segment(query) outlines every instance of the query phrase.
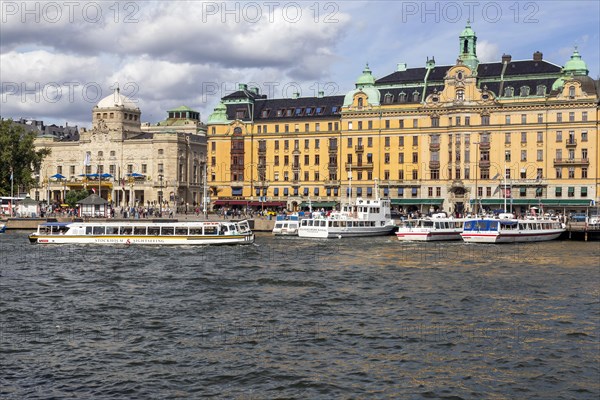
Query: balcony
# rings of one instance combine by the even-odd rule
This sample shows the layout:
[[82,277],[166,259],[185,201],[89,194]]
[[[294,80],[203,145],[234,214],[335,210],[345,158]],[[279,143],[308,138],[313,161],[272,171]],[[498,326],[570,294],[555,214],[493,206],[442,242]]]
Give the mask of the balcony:
[[268,181],[254,181],[254,187],[257,188],[268,188],[270,182]]
[[576,147],[577,145],[577,141],[576,139],[568,138],[565,143],[566,147]]
[[340,185],[340,181],[338,180],[326,180],[324,183],[325,186],[328,187],[339,187]]
[[292,169],[295,171],[300,170],[300,163],[292,163]]
[[547,180],[543,179],[512,179],[511,181],[510,179],[510,184],[514,186],[535,186],[533,187],[542,186],[547,186],[548,184]]
[[479,147],[480,150],[490,150],[491,146],[490,142],[480,142]]
[[265,155],[267,151],[267,148],[265,147],[259,147],[258,151],[260,155]]
[[338,146],[329,146],[328,149],[329,152],[332,153],[337,153],[338,149]]
[[440,161],[430,161],[429,164],[429,169],[439,169],[440,167]]
[[355,152],[364,152],[364,145],[356,145],[355,148]]
[[478,166],[481,168],[489,168],[490,166],[490,160],[481,160],[478,162]]
[[557,166],[571,166],[576,165],[581,166],[585,166],[589,165],[589,159],[587,158],[571,158],[569,159],[554,159],[554,165]]
[[430,151],[439,151],[440,149],[440,143],[430,143],[429,146]]
[[328,163],[328,169],[330,169],[337,170],[338,166],[338,164],[336,163]]
[[346,163],[346,170],[350,170],[350,169],[354,170],[371,169],[373,168],[373,163],[362,163],[358,164]]

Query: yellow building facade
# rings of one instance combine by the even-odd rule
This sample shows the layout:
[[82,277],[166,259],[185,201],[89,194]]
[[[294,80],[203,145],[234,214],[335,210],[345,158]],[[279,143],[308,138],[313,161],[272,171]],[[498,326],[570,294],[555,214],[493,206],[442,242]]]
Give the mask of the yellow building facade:
[[489,210],[509,208],[520,214],[533,205],[564,212],[586,209],[599,201],[599,84],[588,76],[589,72],[577,49],[563,67],[544,60],[541,52],[535,52],[530,60],[513,60],[508,54],[496,63],[480,63],[476,58],[476,34],[468,25],[459,37],[459,57],[454,65],[436,66],[434,59],[428,59],[424,68],[408,68],[399,63],[398,70],[377,80],[367,65],[355,83],[355,89],[343,96],[320,96],[308,98],[268,99],[255,89],[241,85],[238,91],[224,97],[208,120],[208,162],[212,204],[217,206],[264,205],[297,209],[309,205],[331,207],[351,196],[373,197],[377,195],[390,197],[394,206],[406,212],[441,210],[463,214],[483,208]]

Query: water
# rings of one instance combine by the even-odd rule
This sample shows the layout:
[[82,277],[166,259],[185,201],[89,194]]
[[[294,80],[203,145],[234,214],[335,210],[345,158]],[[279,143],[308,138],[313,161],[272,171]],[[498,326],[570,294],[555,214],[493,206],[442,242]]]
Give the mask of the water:
[[316,241],[257,234],[256,245],[225,247],[126,247],[29,245],[24,231],[0,236],[0,399],[39,398],[195,398],[206,397],[250,399],[273,398],[401,398],[412,399],[461,398],[596,399],[600,394],[600,243],[560,242],[514,245],[484,245],[456,243],[401,244],[393,237]]

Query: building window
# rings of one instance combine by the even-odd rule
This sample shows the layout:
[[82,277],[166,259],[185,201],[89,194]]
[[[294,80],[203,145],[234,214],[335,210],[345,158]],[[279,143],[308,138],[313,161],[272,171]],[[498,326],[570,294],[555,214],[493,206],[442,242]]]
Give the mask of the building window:
[[521,161],[527,161],[527,150],[521,150]]
[[575,193],[575,188],[573,187],[568,187],[568,197],[574,197]]
[[521,114],[521,124],[526,124],[527,122],[527,115],[525,114]]
[[536,179],[539,179],[537,180],[543,179],[543,169],[541,168],[537,168],[536,175]]
[[482,115],[481,118],[481,124],[484,125],[489,125],[490,123],[490,116],[488,115]]
[[279,166],[279,155],[275,155],[274,158],[274,166]]
[[543,161],[543,150],[539,149],[537,151],[537,161]]
[[372,146],[373,148],[373,139],[372,137],[368,137],[367,140],[367,147],[371,148]]
[[546,86],[544,85],[538,85],[536,88],[536,95],[539,96],[544,96],[546,93]]
[[530,91],[530,88],[527,86],[523,86],[521,87],[520,88],[520,95],[521,97],[525,97],[529,95]]
[[417,128],[418,126],[418,119],[413,119],[413,128]]
[[470,126],[470,118],[471,117],[467,116],[465,118],[465,124],[466,126]]
[[556,174],[556,178],[558,179],[562,179],[562,168],[560,167],[556,167],[555,170]]
[[543,133],[542,131],[538,131],[537,134],[537,143],[543,143]]
[[418,178],[418,170],[414,169],[413,168],[412,174],[412,178],[413,180],[417,180]]
[[573,112],[569,112],[569,122],[574,122],[575,120],[575,113]]
[[588,135],[587,131],[582,131],[581,134],[581,141],[583,142],[587,142],[588,140]]
[[505,160],[506,162],[510,162],[511,160],[511,152],[509,151],[505,151]]
[[390,143],[391,139],[389,136],[386,136],[384,139],[384,146],[386,147],[390,147]]
[[556,118],[556,122],[562,122],[562,112],[557,112]]
[[357,124],[357,130],[362,130],[363,128],[363,126],[362,121],[358,121]]
[[414,163],[418,163],[418,152],[413,152],[412,155],[412,162]]
[[464,101],[464,90],[456,90],[456,100],[459,101]]
[[521,143],[527,143],[527,132],[521,132]]
[[384,156],[384,162],[385,164],[389,164],[390,162],[390,155],[389,153],[385,153]]
[[439,127],[439,118],[438,116],[434,116],[432,117],[431,118],[431,126],[434,127]]
[[582,167],[581,172],[581,177],[584,178],[588,178],[588,168],[586,167]]
[[509,86],[505,88],[504,95],[506,97],[512,97],[514,94],[514,88]]
[[582,114],[582,121],[588,121],[588,115],[587,111],[583,111]]
[[320,155],[316,154],[318,155],[315,155],[314,161],[314,165],[319,165],[320,163]]
[[510,144],[511,142],[511,134],[512,133],[508,132],[506,133],[505,134],[505,144]]
[[570,98],[574,98],[575,96],[575,88],[576,87],[573,86],[569,87],[569,96]]
[[562,131],[556,131],[556,142],[562,142]]
[[505,118],[505,124],[510,124],[511,122],[511,117],[510,115],[506,115]]

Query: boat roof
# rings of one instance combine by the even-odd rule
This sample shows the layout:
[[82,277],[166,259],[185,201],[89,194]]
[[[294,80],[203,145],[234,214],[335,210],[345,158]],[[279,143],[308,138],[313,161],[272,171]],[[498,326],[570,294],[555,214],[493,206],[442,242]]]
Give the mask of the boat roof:
[[43,227],[49,227],[86,226],[175,226],[179,227],[190,226],[204,226],[231,225],[239,223],[247,222],[247,220],[243,220],[241,221],[196,221],[174,222],[131,221],[118,221],[78,222],[46,222],[39,225]]

